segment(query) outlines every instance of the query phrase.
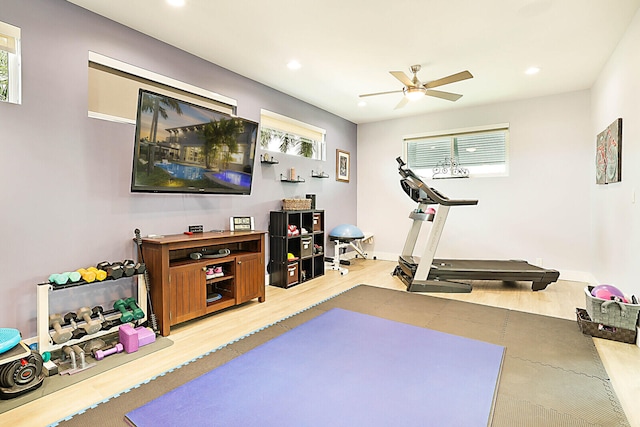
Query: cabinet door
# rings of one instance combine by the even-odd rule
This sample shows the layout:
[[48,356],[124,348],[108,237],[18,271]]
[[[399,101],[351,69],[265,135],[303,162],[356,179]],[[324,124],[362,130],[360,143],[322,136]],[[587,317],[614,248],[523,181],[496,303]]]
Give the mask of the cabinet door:
[[263,257],[260,253],[240,256],[236,258],[236,303],[239,304],[258,297],[260,302],[263,302],[265,298],[265,275]]
[[171,268],[170,273],[169,290],[170,294],[169,298],[170,306],[170,323],[173,325],[198,317],[205,314],[206,306],[206,276],[201,266],[192,265],[190,266],[181,266]]

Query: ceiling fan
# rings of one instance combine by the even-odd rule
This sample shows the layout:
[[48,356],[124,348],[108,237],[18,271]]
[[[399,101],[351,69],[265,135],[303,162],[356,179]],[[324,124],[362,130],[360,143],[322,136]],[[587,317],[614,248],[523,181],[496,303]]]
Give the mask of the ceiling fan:
[[433,90],[432,88],[456,82],[474,77],[469,71],[464,71],[445,77],[425,83],[423,83],[418,79],[417,74],[421,70],[421,65],[414,65],[409,68],[413,74],[413,79],[401,71],[389,71],[393,76],[406,86],[401,90],[364,94],[360,95],[360,98],[401,92],[405,95],[395,108],[396,109],[404,107],[409,101],[421,98],[426,95],[440,98],[451,101],[456,101],[463,95],[443,91]]

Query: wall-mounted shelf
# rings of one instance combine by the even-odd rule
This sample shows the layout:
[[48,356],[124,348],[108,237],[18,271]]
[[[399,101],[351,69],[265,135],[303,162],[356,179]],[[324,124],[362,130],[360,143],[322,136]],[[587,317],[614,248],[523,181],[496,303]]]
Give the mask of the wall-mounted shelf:
[[271,165],[275,164],[279,164],[279,161],[272,156],[270,157],[269,155],[265,154],[264,154],[260,156],[260,162],[263,164],[267,164]]
[[273,165],[275,164],[279,164],[279,161],[275,160],[261,160],[260,162],[263,164]]
[[329,176],[327,173],[323,172],[314,172],[312,169],[311,176],[314,178],[329,178]]
[[287,177],[282,174],[280,174],[280,181],[285,182],[295,183],[299,183],[306,182],[304,179],[298,176],[296,179],[291,179]]

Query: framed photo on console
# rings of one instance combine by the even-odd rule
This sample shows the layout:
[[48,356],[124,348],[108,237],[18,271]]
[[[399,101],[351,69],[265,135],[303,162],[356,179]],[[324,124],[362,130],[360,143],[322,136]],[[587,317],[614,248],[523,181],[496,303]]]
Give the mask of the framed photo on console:
[[240,216],[236,217],[230,217],[230,231],[250,231],[254,230],[254,217],[246,216]]

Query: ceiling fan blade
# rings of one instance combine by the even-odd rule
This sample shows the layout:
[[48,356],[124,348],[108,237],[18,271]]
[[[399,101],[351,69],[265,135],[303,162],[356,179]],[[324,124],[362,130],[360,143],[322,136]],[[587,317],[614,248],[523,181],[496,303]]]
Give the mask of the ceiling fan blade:
[[468,71],[464,71],[446,77],[429,82],[424,84],[424,87],[428,89],[444,85],[471,78],[474,76]]
[[405,96],[403,96],[399,103],[398,103],[394,109],[399,109],[404,107],[409,101],[409,99]]
[[380,92],[376,93],[372,93],[359,95],[360,98],[365,97],[381,95],[396,93],[401,93],[404,91],[400,90],[393,90],[395,91]]
[[453,93],[435,90],[426,90],[426,95],[440,98],[445,99],[451,101],[457,101],[460,97],[461,99],[462,95]]
[[390,75],[391,73],[392,75],[406,86],[415,86],[414,83],[404,72],[400,71],[390,71]]

